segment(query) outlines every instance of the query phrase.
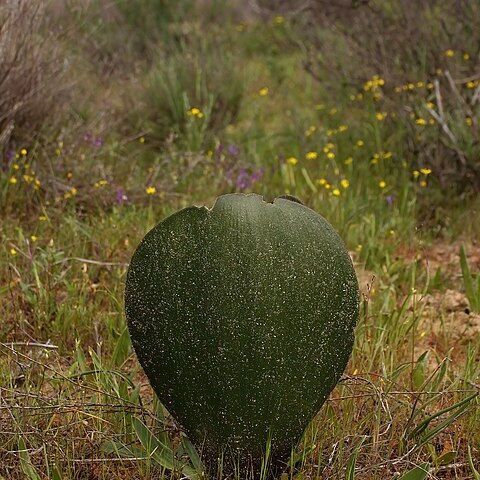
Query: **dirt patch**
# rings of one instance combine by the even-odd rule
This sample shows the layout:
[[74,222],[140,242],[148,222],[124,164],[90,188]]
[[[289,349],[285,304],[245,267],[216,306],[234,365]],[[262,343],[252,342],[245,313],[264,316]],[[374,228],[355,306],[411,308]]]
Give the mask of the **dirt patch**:
[[424,308],[422,314],[422,319],[419,326],[420,330],[427,331],[436,336],[448,336],[450,341],[454,343],[466,343],[472,340],[480,334],[480,314],[470,311],[468,301],[466,297],[463,293],[452,290],[447,290],[444,292],[437,292],[433,294],[427,295],[423,298]]
[[406,261],[422,260],[432,277],[439,269],[447,280],[458,280],[462,275],[460,263],[460,248],[464,245],[470,267],[472,273],[480,270],[480,244],[477,242],[465,242],[459,240],[452,242],[440,241],[427,246],[414,248],[406,245],[401,245],[395,252],[396,257],[400,258]]

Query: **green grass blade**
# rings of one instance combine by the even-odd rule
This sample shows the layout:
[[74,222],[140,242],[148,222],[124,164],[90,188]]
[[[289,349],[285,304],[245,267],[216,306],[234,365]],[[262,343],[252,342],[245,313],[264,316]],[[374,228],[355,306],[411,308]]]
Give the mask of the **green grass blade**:
[[162,444],[159,440],[139,418],[132,418],[132,423],[138,438],[146,451],[147,455],[151,457],[156,462],[161,466],[171,470],[175,470],[177,466],[177,463],[170,444]]
[[118,367],[122,365],[122,364],[128,356],[130,352],[130,339],[127,326],[125,327],[116,342],[114,351],[111,358],[111,363],[112,367]]
[[[453,410],[457,410],[453,414],[448,417],[441,425],[446,422],[452,423],[457,417],[460,414],[466,409],[471,400],[472,400],[479,395],[475,393],[451,406],[441,410],[423,420],[409,435],[409,439],[413,437],[418,436],[423,433],[431,422],[431,421],[440,416]],[[433,430],[437,430],[438,426],[437,427]]]
[[424,463],[420,465],[409,471],[402,476],[403,477],[398,478],[398,480],[424,480],[427,476],[429,474],[430,468],[430,464],[428,463]]
[[467,454],[468,456],[468,462],[473,476],[473,480],[480,480],[480,474],[474,465],[472,455],[470,446],[468,446]]
[[115,454],[119,457],[124,458],[145,458],[145,451],[139,448],[124,445],[121,443],[113,441],[105,441],[102,447],[102,451],[107,454]]
[[181,435],[182,441],[182,445],[185,451],[188,455],[193,466],[195,470],[200,475],[205,469],[201,460],[200,455],[188,437],[183,433]]
[[306,169],[302,167],[301,171],[306,183],[313,193],[317,193],[317,189],[310,177]]
[[363,437],[356,447],[354,449],[349,458],[347,462],[346,469],[345,480],[354,480],[355,476],[355,468],[358,455],[359,452],[364,442],[366,437]]
[[41,480],[41,478],[37,471],[33,466],[31,462],[29,454],[24,441],[21,436],[18,441],[18,451],[20,459],[21,467],[24,473],[29,480]]
[[468,262],[465,249],[463,244],[460,249],[460,261],[462,273],[463,282],[465,290],[466,295],[470,305],[470,308],[475,311],[479,310],[480,297],[477,296],[476,290],[474,286],[474,281]]
[[[417,449],[429,442],[433,438],[440,432],[457,420],[464,413],[468,406],[471,400],[477,396],[478,394],[475,393],[462,401],[458,403],[446,410],[450,411],[456,408],[457,409],[442,422],[427,433],[421,438],[421,442],[417,445]],[[440,412],[434,415],[433,415],[425,420],[432,420],[432,417],[438,417]]]

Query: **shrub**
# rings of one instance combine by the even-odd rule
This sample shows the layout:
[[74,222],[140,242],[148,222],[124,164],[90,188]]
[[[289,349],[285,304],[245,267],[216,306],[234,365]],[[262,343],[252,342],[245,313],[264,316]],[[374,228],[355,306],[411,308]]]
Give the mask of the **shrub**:
[[[479,191],[480,187],[480,152],[478,132],[478,122],[480,98],[478,66],[480,38],[480,4],[473,2],[446,0],[441,2],[430,0],[422,2],[408,1],[399,2],[366,0],[362,1],[347,0],[340,2],[314,2],[301,14],[294,17],[305,50],[304,67],[311,76],[331,90],[331,97],[340,101],[349,94],[355,100],[370,101],[361,105],[362,110],[373,109],[387,112],[391,120],[388,135],[401,137],[397,140],[407,147],[406,159],[412,170],[428,165],[444,189],[455,187],[457,192]],[[356,110],[351,103],[347,109]],[[293,5],[303,2],[289,2]]]

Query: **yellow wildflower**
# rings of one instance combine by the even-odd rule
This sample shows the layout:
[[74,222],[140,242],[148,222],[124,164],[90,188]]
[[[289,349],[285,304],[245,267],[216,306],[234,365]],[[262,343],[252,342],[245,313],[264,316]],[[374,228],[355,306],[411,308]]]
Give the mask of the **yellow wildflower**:
[[348,188],[350,184],[348,179],[342,179],[340,183],[341,183],[341,186],[345,189],[347,189]]
[[20,150],[20,154],[23,156],[26,156],[28,152],[27,149],[23,148]]
[[32,234],[30,238],[33,243],[37,242],[38,238],[37,236],[33,235]]
[[417,118],[415,122],[418,125],[426,125],[427,123],[427,121],[425,119],[421,118]]
[[466,61],[468,61],[470,59],[470,55],[468,53],[464,53],[463,55],[463,59]]
[[473,121],[471,117],[466,117],[465,120],[466,125],[470,127],[473,125]]
[[348,126],[346,125],[341,125],[338,127],[338,131],[340,132],[343,132],[347,130],[348,128]]
[[108,181],[104,180],[100,180],[100,181],[95,182],[94,187],[97,188],[104,187],[102,186],[108,185]]
[[10,184],[16,184],[17,182],[17,178],[13,177],[11,177],[9,181]]
[[422,187],[426,187],[427,186],[427,182],[424,180],[423,179],[420,183],[421,188]]
[[198,108],[196,107],[192,107],[191,109],[187,111],[187,115],[192,116],[199,118],[203,118],[204,116],[203,112]]
[[359,140],[356,142],[356,146],[358,147],[362,147],[364,146],[364,142],[363,140]]
[[152,195],[156,193],[156,188],[152,186],[148,186],[145,190],[147,194],[148,195]]
[[287,158],[286,162],[291,165],[296,165],[298,163],[298,159],[294,157],[291,157]]
[[281,15],[277,15],[274,20],[276,24],[283,24],[285,22],[285,18],[282,16]]
[[144,142],[145,144],[145,139],[143,136],[139,138],[139,143],[143,144]]
[[420,171],[422,174],[427,176],[428,175],[432,173],[432,170],[427,168],[423,168],[421,169],[420,170]]
[[348,158],[344,160],[344,164],[347,165],[349,165],[353,163],[353,157],[348,157]]
[[416,179],[420,174],[420,172],[418,170],[414,170],[412,173],[414,178]]
[[433,83],[429,82],[431,83],[427,83],[426,87],[428,90],[432,90],[434,87]]
[[306,159],[311,160],[313,160],[317,158],[318,157],[318,153],[314,151],[311,151],[306,154]]
[[10,250],[10,254],[13,256],[14,256],[18,253],[17,252],[15,248],[11,248]]
[[39,221],[43,222],[47,220],[47,217],[44,215],[42,215],[38,217]]
[[269,89],[266,87],[264,87],[260,89],[258,93],[261,96],[267,96],[269,93]]
[[453,57],[455,52],[451,49],[447,49],[444,53],[445,53],[445,56],[449,57]]
[[332,152],[328,152],[327,154],[327,158],[329,159],[333,159],[335,158],[335,154]]
[[324,178],[320,178],[317,182],[318,184],[322,186],[327,184],[327,180]]
[[387,185],[385,181],[383,181],[383,180],[379,182],[378,185],[381,189],[387,188],[386,187]]
[[341,192],[338,188],[334,188],[332,191],[332,195],[337,196],[337,197],[341,195]]
[[13,164],[12,167],[14,170],[19,170],[19,168],[20,168],[18,164]]
[[357,253],[358,252],[361,252],[363,248],[363,245],[362,244],[358,244],[356,248]]
[[387,114],[386,112],[377,112],[376,114],[376,118],[378,121],[382,121],[386,118]]
[[420,88],[424,86],[424,82],[422,81],[418,81],[416,85],[418,89],[419,88]]

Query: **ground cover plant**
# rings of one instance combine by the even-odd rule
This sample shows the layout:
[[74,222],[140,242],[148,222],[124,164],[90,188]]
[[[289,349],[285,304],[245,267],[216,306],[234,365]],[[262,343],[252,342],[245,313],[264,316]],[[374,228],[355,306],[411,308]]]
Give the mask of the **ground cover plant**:
[[0,268],[0,476],[4,478],[202,478],[202,457],[154,395],[131,349],[122,302],[126,271],[136,245],[151,227],[175,211],[190,204],[211,205],[218,194],[256,192],[269,201],[284,194],[295,195],[331,222],[346,242],[360,281],[362,301],[354,348],[347,370],[284,467],[281,479],[480,478],[479,378],[480,372],[479,130],[480,78],[478,3],[428,0],[418,9],[406,1],[317,2],[322,10],[308,2],[234,2],[112,1],[94,0],[85,3],[43,2],[3,2],[0,6],[0,199],[1,230]]

